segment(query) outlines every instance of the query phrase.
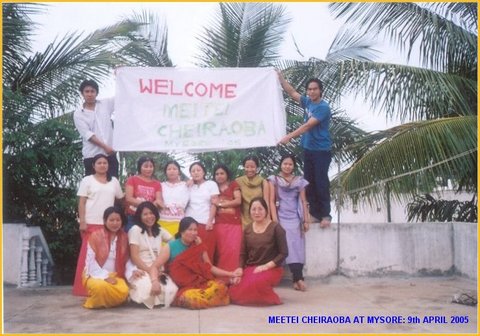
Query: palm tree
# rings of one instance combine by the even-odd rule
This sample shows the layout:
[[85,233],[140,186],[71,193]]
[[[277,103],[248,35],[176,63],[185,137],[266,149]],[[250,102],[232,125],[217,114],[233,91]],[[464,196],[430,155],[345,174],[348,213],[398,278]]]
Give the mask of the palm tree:
[[[197,57],[199,67],[253,67],[272,66],[279,57],[278,51],[288,24],[290,20],[286,14],[284,5],[269,3],[220,3],[217,12],[211,21],[209,27],[205,29],[199,38],[200,43],[200,51]],[[234,175],[237,175],[243,159],[248,154],[257,154],[262,162],[269,163],[264,171],[268,171],[272,161],[272,156],[276,156],[276,151],[268,148],[257,148],[253,150],[240,149],[210,153],[197,154],[196,158],[208,164],[210,168],[217,163],[224,163],[228,165]]]
[[137,54],[145,54],[144,48],[146,44],[137,33],[144,23],[124,20],[116,24],[96,31],[86,36],[80,33],[74,33],[47,44],[43,52],[32,52],[31,39],[35,31],[35,24],[29,17],[44,10],[45,6],[31,3],[6,3],[2,5],[3,25],[3,174],[4,178],[3,221],[19,221],[36,224],[42,228],[58,267],[67,269],[58,274],[72,274],[73,258],[78,242],[76,219],[76,187],[81,175],[80,142],[69,113],[78,101],[78,86],[84,78],[94,78],[99,81],[107,78],[112,68],[121,64],[131,64]]
[[[307,77],[317,77],[325,81],[327,98],[333,105],[341,103],[341,98],[350,93],[364,96],[366,101],[370,101],[372,107],[381,110],[389,118],[397,117],[402,121],[411,120],[406,124],[384,131],[367,134],[357,130],[350,134],[353,145],[337,148],[337,162],[350,161],[354,164],[334,180],[334,184],[341,182],[342,195],[372,203],[388,203],[391,195],[398,198],[410,198],[418,192],[428,192],[442,180],[450,179],[454,181],[458,190],[476,191],[476,61],[476,28],[477,9],[476,4],[427,4],[385,3],[365,4],[338,3],[329,5],[335,14],[346,17],[346,27],[338,35],[324,60],[313,58],[305,62],[281,62],[285,75],[291,83],[297,83],[297,90],[301,91]],[[382,33],[398,43],[401,51],[406,50],[409,57],[420,56],[422,66],[403,65],[374,62],[379,52],[371,47],[373,41]],[[294,111],[295,106],[288,102],[287,109]],[[476,197],[471,203],[476,207]]]
[[[332,3],[330,7],[333,13],[343,18],[350,29],[344,29],[331,47],[329,65],[324,68],[323,74],[337,90],[337,98],[351,92],[363,95],[373,108],[381,110],[387,117],[409,122],[385,131],[370,134],[355,145],[357,156],[352,166],[345,170],[340,177],[342,188],[353,197],[360,197],[367,201],[384,202],[385,198],[379,193],[385,186],[397,198],[409,199],[418,193],[429,192],[439,184],[439,179],[450,179],[458,191],[463,190],[477,192],[476,170],[477,166],[477,5],[473,3],[431,3],[427,4],[399,3]],[[353,43],[358,43],[363,36],[386,37],[397,45],[400,51],[407,51],[408,61],[418,56],[419,66],[381,63],[360,59],[338,58],[338,51]]]
[[[252,67],[271,66],[296,69],[294,78],[290,78],[296,82],[302,82],[298,78],[302,76],[303,82],[312,76],[312,69],[299,62],[293,62],[281,61],[278,52],[287,25],[290,21],[283,6],[276,4],[254,3],[221,3],[216,16],[212,21],[210,28],[206,28],[200,38],[201,45],[199,57],[199,66],[210,67]],[[197,155],[199,159],[211,165],[219,162],[227,163],[233,173],[238,175],[238,170],[244,157],[248,154],[256,154],[264,164],[261,171],[267,175],[274,173],[278,168],[281,156],[286,153],[297,154],[299,167],[303,166],[297,139],[286,146],[265,148],[257,148],[250,150],[235,150],[201,154]],[[349,154],[339,148],[344,148],[346,142],[351,143],[363,133],[352,120],[348,119],[342,111],[336,110],[333,117],[335,122],[332,130],[334,134],[336,154],[344,156]],[[303,110],[297,105],[286,99],[286,106],[289,130],[296,129],[303,121]],[[292,75],[291,71],[287,76]]]

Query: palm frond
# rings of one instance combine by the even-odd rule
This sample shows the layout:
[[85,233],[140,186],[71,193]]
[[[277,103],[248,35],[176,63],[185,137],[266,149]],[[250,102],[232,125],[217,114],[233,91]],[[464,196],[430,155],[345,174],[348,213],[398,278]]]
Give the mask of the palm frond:
[[[475,26],[465,28],[434,11],[447,5],[436,4],[432,6],[409,3],[332,3],[329,8],[338,17],[345,17],[347,23],[355,26],[356,30],[350,30],[349,33],[361,36],[367,33],[376,33],[385,32],[390,40],[400,47],[401,51],[406,49],[408,57],[413,56],[412,51],[418,49],[419,53],[418,57],[423,66],[442,71],[461,72],[465,69],[472,69],[477,62],[477,36]],[[463,6],[459,3],[455,8],[462,13],[470,13],[470,17],[467,22],[477,21],[476,14],[471,5],[466,6],[463,10],[458,9]],[[471,78],[475,75],[470,73]]]
[[358,36],[354,34],[345,33],[343,34],[339,33],[336,36],[331,46],[325,59],[325,61],[334,63],[336,62],[348,60],[373,61],[379,57],[380,51],[371,47],[374,43],[372,37],[368,35]]
[[113,45],[125,41],[125,37],[138,28],[138,24],[126,21],[120,23],[94,32],[84,38],[80,33],[67,35],[58,42],[54,41],[46,47],[45,52],[39,52],[24,61],[21,67],[17,68],[17,72],[10,74],[9,78],[4,78],[4,86],[15,92],[20,92],[25,99],[24,104],[26,109],[31,109],[31,114],[35,120],[52,117],[62,113],[75,104],[78,98],[78,86],[81,80],[88,78],[93,78],[100,80],[107,77],[110,69],[118,63]]
[[139,13],[134,12],[131,16],[126,19],[139,25],[139,29],[130,35],[130,42],[118,52],[119,57],[123,58],[123,62],[137,66],[166,67],[171,67],[173,64],[168,53],[168,29],[165,20],[159,16],[147,11],[143,11]]
[[372,108],[376,108],[390,118],[396,117],[403,122],[407,119],[411,120],[432,119],[444,116],[461,115],[473,115],[477,113],[477,81],[452,73],[445,73],[423,68],[403,65],[383,63],[365,62],[353,60],[344,61],[324,66],[320,77],[327,78],[331,88],[330,92],[335,100],[347,93],[353,93],[357,96],[361,94],[366,101],[370,101]]
[[283,5],[264,3],[221,3],[216,17],[211,23],[211,27],[206,29],[198,38],[201,43],[200,52],[198,58],[200,66],[209,67],[251,67],[268,65],[278,57],[278,52],[289,19],[285,17],[285,9]]
[[2,6],[2,29],[3,37],[2,41],[3,73],[3,79],[8,78],[12,76],[27,58],[31,48],[31,41],[32,33],[35,29],[37,25],[31,20],[29,15],[37,14],[43,11],[44,6],[40,4],[18,3],[4,3]]
[[352,195],[361,193],[362,197],[381,201],[382,197],[378,192],[388,183],[390,189],[395,196],[427,192],[438,184],[438,179],[450,179],[459,188],[464,188],[470,191],[477,186],[472,180],[476,175],[477,137],[477,121],[476,116],[465,116],[418,122],[401,125],[387,131],[383,132],[384,140],[377,134],[372,135],[373,139],[365,138],[362,144],[355,145],[370,148],[352,166],[342,173],[339,179],[342,187],[346,194]]

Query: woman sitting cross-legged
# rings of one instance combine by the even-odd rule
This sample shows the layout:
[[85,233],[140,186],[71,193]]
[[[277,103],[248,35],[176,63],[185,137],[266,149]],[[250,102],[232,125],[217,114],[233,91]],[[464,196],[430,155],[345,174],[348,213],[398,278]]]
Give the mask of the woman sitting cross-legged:
[[114,207],[109,207],[103,212],[104,228],[96,231],[91,234],[88,241],[85,268],[83,275],[83,284],[87,290],[88,296],[83,306],[86,308],[105,308],[117,306],[125,302],[128,296],[128,287],[124,279],[126,261],[128,260],[128,243],[127,236],[123,229],[125,223],[124,216],[121,210]]
[[159,269],[166,264],[168,273],[179,288],[179,290],[172,305],[193,309],[200,309],[229,304],[228,288],[222,281],[215,279],[215,276],[233,278],[240,275],[239,271],[230,272],[219,268],[212,265],[208,257],[205,245],[198,241],[198,224],[196,220],[191,217],[185,217],[180,221],[179,230],[175,237],[175,241],[170,241],[160,252],[160,254],[150,269],[150,274],[152,279],[152,294],[156,295],[161,292],[159,281],[157,281]]
[[[263,197],[257,197],[252,200],[250,204],[250,215],[253,222],[245,227],[243,234],[243,240],[240,255],[240,267],[244,267],[242,277],[234,279],[234,283],[229,292],[232,303],[243,305],[273,305],[282,303],[280,299],[273,289],[281,280],[283,273],[282,263],[288,255],[288,250],[285,231],[278,223],[271,221],[268,215],[268,207]],[[235,272],[242,273],[242,268],[238,268]]]
[[166,288],[160,295],[151,295],[152,281],[148,273],[150,267],[158,256],[162,248],[162,243],[170,241],[173,237],[165,230],[158,225],[159,213],[156,206],[151,202],[146,201],[139,204],[136,210],[134,217],[135,225],[129,230],[128,235],[130,247],[130,255],[131,263],[128,264],[127,271],[127,279],[130,285],[130,298],[135,302],[145,304],[150,310],[156,305],[164,304],[167,308],[170,304],[169,297],[174,296],[177,289],[175,285],[172,289],[174,291],[173,295],[169,295],[165,292]]

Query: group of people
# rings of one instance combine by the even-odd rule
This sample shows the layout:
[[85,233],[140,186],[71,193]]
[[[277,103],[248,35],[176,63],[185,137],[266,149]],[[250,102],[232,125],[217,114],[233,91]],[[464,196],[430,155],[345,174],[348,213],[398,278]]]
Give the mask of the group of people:
[[[87,308],[113,307],[121,304],[129,298],[150,308],[160,304],[197,309],[228,304],[257,305],[281,304],[281,300],[272,288],[281,281],[284,261],[292,273],[294,290],[306,291],[303,275],[305,260],[305,233],[309,228],[312,219],[317,219],[322,227],[327,227],[331,222],[329,198],[326,206],[325,190],[317,191],[319,185],[325,188],[325,176],[319,176],[317,163],[321,162],[325,167],[325,157],[320,157],[316,148],[318,135],[325,136],[323,128],[328,127],[329,114],[324,120],[324,103],[317,101],[321,94],[321,82],[313,80],[306,85],[309,98],[300,96],[279,74],[280,82],[288,94],[307,108],[305,127],[286,135],[280,143],[286,143],[300,134],[316,132],[301,143],[305,150],[305,178],[295,175],[296,161],[294,156],[286,155],[281,158],[279,174],[265,179],[259,175],[259,160],[253,155],[243,160],[244,175],[234,179],[226,165],[218,164],[212,170],[213,181],[208,180],[205,166],[200,162],[192,163],[189,170],[192,179],[183,182],[180,166],[176,161],[168,161],[164,167],[165,181],[161,182],[155,178],[155,163],[150,157],[141,157],[137,163],[137,174],[126,179],[124,194],[118,180],[118,162],[112,146],[111,102],[97,100],[98,86],[94,81],[84,81],[79,88],[85,103],[74,114],[75,125],[82,137],[85,173],[78,190],[79,226],[82,242],[77,264],[73,294],[88,296],[83,306]],[[312,157],[307,170],[307,153]],[[321,105],[321,111],[317,114],[316,105]],[[326,178],[328,195],[328,175]]]

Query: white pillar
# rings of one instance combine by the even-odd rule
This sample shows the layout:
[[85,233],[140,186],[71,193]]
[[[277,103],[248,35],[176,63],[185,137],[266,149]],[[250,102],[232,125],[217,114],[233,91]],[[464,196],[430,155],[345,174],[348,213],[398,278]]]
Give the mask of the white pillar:
[[40,246],[39,245],[36,249],[36,281],[40,287],[42,280],[42,256],[43,248]]
[[25,287],[28,282],[28,262],[29,240],[29,235],[27,230],[24,230],[22,238],[22,251],[21,264],[20,283],[20,287]]
[[51,286],[52,284],[53,271],[52,267],[48,267],[47,280],[47,286]]
[[30,241],[29,256],[28,261],[29,259],[28,268],[28,280],[29,284],[32,284],[36,282],[35,256],[36,244],[36,239],[31,237]]
[[46,258],[45,257],[42,261],[42,282],[41,280],[42,286],[47,286],[47,276],[48,270],[47,272],[48,263],[48,259]]

